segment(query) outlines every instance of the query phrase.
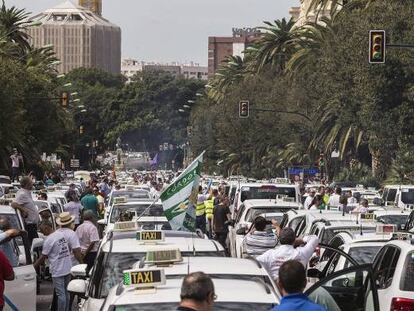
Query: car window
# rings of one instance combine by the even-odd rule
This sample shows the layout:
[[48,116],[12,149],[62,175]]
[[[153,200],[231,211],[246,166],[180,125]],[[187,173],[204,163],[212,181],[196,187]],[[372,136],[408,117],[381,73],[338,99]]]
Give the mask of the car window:
[[405,214],[401,214],[399,215],[385,215],[377,216],[376,219],[379,222],[386,224],[396,224],[398,229],[402,229],[403,225],[405,225],[407,221],[408,217],[409,216]]
[[336,273],[312,286],[306,293],[310,300],[322,306],[327,310],[333,311],[348,310],[374,310],[374,306],[377,305],[376,300],[377,296],[373,285],[371,279],[368,266],[359,266]]
[[375,277],[377,284],[380,289],[384,289],[389,287],[391,285],[394,274],[400,253],[400,250],[394,247],[385,247],[385,249],[382,253],[380,260],[376,266]]
[[244,213],[245,207],[245,205],[243,204],[241,204],[239,210],[237,211],[236,222],[239,222],[243,213]]
[[[381,246],[363,246],[359,247],[354,247],[350,248],[348,254],[360,264],[371,263],[372,263]],[[345,268],[351,266],[351,263],[347,260],[346,259]]]
[[303,220],[304,216],[300,216],[300,217],[293,218],[290,222],[288,226],[294,230],[295,232],[297,228],[301,222]]
[[400,289],[404,291],[414,291],[414,250],[407,255],[407,256],[405,261],[400,284]]
[[397,189],[389,189],[387,199],[388,202],[394,202],[396,197]]

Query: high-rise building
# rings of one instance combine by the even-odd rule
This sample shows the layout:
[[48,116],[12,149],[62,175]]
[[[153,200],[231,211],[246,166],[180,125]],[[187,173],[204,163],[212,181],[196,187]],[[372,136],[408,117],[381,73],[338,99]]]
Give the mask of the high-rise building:
[[101,16],[102,14],[102,0],[79,0],[79,5],[88,9],[94,13]]
[[31,37],[31,43],[36,47],[40,47],[48,45],[52,45],[57,57],[61,63],[56,67],[60,73],[66,73],[76,68],[82,67],[93,68],[100,68],[106,71],[114,73],[120,73],[121,65],[121,29],[102,17],[83,7],[73,4],[70,0],[30,18],[30,21],[37,21],[41,22],[41,26],[35,26],[30,28],[28,32]]
[[331,12],[331,7],[329,4],[324,10],[318,9],[310,9],[310,5],[312,0],[300,0],[302,6],[298,7],[292,7],[289,12],[292,17],[296,22],[296,26],[301,26],[307,23],[308,22],[312,22],[312,23],[316,21],[317,17],[319,22],[321,18],[325,16],[329,16]]
[[260,33],[257,28],[233,28],[233,36],[223,37],[208,37],[208,76],[209,78],[213,76],[220,65],[228,56],[239,56],[243,58],[244,55],[243,52],[247,46],[255,40]]

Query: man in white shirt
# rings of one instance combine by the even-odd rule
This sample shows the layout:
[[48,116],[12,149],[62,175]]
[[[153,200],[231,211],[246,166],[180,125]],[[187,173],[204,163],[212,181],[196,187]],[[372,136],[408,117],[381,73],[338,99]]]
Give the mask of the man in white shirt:
[[306,267],[315,250],[319,243],[318,237],[314,235],[301,238],[296,238],[294,231],[288,227],[282,229],[279,237],[280,245],[273,249],[267,251],[263,254],[255,258],[267,269],[267,270],[273,279],[277,280],[280,266],[285,262],[289,260],[298,260]]
[[335,187],[335,193],[330,196],[328,204],[329,208],[334,209],[338,209],[340,204],[340,197],[342,192],[341,188],[337,187],[336,189]]
[[42,221],[39,227],[41,232],[46,236],[43,247],[41,256],[34,264],[36,271],[40,265],[43,264],[46,259],[48,259],[50,269],[52,277],[53,286],[57,296],[58,311],[64,311],[69,310],[69,306],[70,296],[67,287],[71,278],[70,271],[72,267],[71,253],[69,245],[65,237],[61,232],[53,230],[52,224],[48,221]]
[[305,200],[304,205],[304,209],[309,209],[311,206],[316,193],[314,189],[311,189],[311,190]]
[[12,175],[11,182],[18,181],[20,172],[20,162],[23,161],[23,158],[21,154],[19,153],[18,152],[16,148],[13,149],[13,153],[10,157],[12,164]]
[[73,230],[75,226],[74,222],[75,218],[74,216],[71,216],[69,212],[64,212],[59,214],[58,218],[56,219],[56,223],[61,227],[55,231],[60,232],[65,238],[68,243],[71,254],[72,266],[76,265],[79,263],[83,263],[83,259],[79,239],[77,235]]
[[84,261],[87,265],[86,272],[88,274],[94,263],[97,254],[99,242],[100,239],[97,227],[95,223],[95,214],[90,210],[88,210],[83,213],[83,218],[84,222],[76,229],[76,233],[79,239],[80,243],[81,250]]

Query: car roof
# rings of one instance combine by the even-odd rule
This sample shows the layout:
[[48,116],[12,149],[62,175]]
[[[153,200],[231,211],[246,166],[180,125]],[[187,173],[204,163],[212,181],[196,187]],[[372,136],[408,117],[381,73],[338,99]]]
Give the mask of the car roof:
[[16,212],[11,206],[5,205],[0,205],[0,214],[16,214]]
[[414,251],[414,242],[412,242],[408,240],[393,240],[388,242],[383,246],[388,245],[394,245],[400,248],[401,250],[409,252],[410,251]]
[[368,244],[372,243],[377,244],[381,244],[381,245],[390,240],[392,236],[392,234],[385,234],[367,233],[363,233],[362,236],[359,232],[355,234],[351,232],[341,232],[334,236],[340,236],[345,240],[345,244],[353,245],[352,246],[352,247],[360,245],[364,245],[371,246]]
[[251,208],[258,207],[266,207],[273,208],[271,207],[285,208],[283,207],[290,208],[296,208],[300,207],[300,204],[295,202],[286,202],[281,200],[267,199],[252,199],[250,200],[246,200],[242,203],[247,207]]
[[268,276],[268,274],[264,268],[254,259],[244,259],[228,257],[183,257],[183,261],[164,268],[166,275],[186,275],[192,272],[202,271],[207,274],[215,275],[247,275]]
[[[277,303],[277,297],[272,291],[268,292],[263,284],[253,279],[251,281],[245,280],[233,280],[212,278],[214,284],[215,292],[217,296],[217,302],[268,303]],[[170,302],[179,303],[180,297],[180,293],[182,282],[181,278],[175,279],[168,279],[166,285],[157,286],[156,291],[148,291],[147,294],[144,290],[138,296],[135,289],[127,289],[119,296],[115,296],[116,288],[113,288],[108,296],[107,301],[115,300],[117,305],[139,304],[152,303],[165,303]]]
[[[123,239],[113,240],[112,247],[112,252],[119,253],[123,252],[126,253],[145,252],[153,250],[179,249],[182,252],[190,252],[194,250],[197,252],[215,252],[224,251],[223,247],[219,244],[212,240],[202,239],[190,237],[166,237],[164,242],[160,242],[155,244],[143,244],[138,242],[135,238],[131,238]],[[108,252],[110,248],[110,243],[108,240],[103,246],[103,251]]]

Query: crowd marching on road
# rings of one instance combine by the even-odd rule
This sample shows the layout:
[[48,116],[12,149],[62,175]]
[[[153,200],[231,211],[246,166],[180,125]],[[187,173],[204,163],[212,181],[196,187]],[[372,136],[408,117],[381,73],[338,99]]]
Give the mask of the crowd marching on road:
[[[4,195],[0,207],[0,310],[25,310],[20,303],[31,298],[11,284],[19,279],[18,269],[30,265],[35,273],[34,288],[42,287],[45,282],[53,283],[53,299],[50,303],[50,310],[169,310],[174,309],[186,311],[223,310],[397,310],[414,310],[414,215],[411,209],[387,206],[378,191],[376,199],[363,194],[368,190],[356,186],[343,189],[338,185],[309,184],[300,186],[287,180],[251,181],[239,176],[236,180],[229,178],[203,176],[200,182],[194,185],[194,233],[177,230],[163,207],[164,193],[179,182],[179,173],[168,171],[109,171],[105,172],[90,172],[86,179],[59,177],[59,182],[46,186],[50,177],[46,177],[41,188],[28,176],[20,176],[17,192]],[[394,253],[393,261],[388,258],[392,244],[397,242],[400,250]],[[337,242],[344,234],[351,237],[349,242]],[[399,286],[392,285],[398,270]],[[386,291],[379,296],[380,289]]]

